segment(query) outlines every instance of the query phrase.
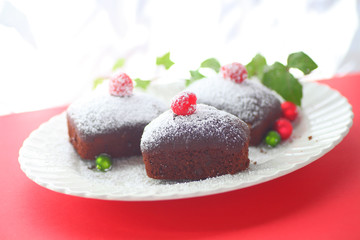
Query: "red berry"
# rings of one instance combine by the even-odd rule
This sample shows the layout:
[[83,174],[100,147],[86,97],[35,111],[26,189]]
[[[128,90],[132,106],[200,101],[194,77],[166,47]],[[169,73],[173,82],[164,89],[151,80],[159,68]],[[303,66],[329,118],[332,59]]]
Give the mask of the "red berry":
[[293,129],[291,122],[287,119],[285,118],[281,118],[277,120],[274,125],[274,130],[278,132],[281,137],[282,140],[286,140],[287,139],[291,136]]
[[286,118],[291,121],[295,120],[297,118],[298,114],[297,107],[294,103],[287,101],[281,104],[282,113],[282,117]]
[[235,62],[233,63],[222,66],[220,70],[223,77],[224,78],[233,81],[237,83],[242,83],[247,77],[247,72],[246,68],[242,64]]
[[172,99],[171,108],[174,113],[178,115],[189,115],[195,112],[196,108],[196,104],[197,98],[195,94],[191,92],[182,92],[177,95]]
[[121,96],[121,97],[125,96],[129,96],[132,94],[133,88],[133,82],[132,80],[127,74],[123,73],[118,73],[111,76],[109,86],[109,90],[111,95],[117,96]]

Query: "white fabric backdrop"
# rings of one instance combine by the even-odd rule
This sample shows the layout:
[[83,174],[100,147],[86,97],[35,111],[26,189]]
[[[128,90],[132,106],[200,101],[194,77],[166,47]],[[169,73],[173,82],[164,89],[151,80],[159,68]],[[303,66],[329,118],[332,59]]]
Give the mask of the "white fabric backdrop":
[[[338,74],[343,74],[360,70],[360,0],[306,0],[288,1],[284,0],[268,1],[263,0],[243,1],[232,0],[222,1],[189,0],[159,1],[143,0],[128,1],[102,0],[82,1],[0,0],[0,114],[33,110],[69,103],[85,91],[90,91],[94,78],[108,73],[117,58],[126,57],[125,71],[133,78],[139,77],[145,80],[162,73],[169,80],[188,77],[188,70],[196,69],[204,59],[215,56],[222,64],[237,61],[247,64],[256,53],[264,54],[270,64],[276,60],[285,62],[288,54],[297,51],[307,52],[320,66],[311,76],[312,79],[326,78]],[[155,58],[169,51],[175,64],[167,73],[161,72],[155,65]]]

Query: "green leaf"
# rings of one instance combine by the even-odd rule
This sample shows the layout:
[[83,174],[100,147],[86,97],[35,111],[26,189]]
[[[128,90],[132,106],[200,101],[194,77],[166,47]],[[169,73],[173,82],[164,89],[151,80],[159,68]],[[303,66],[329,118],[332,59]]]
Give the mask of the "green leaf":
[[107,78],[101,77],[96,78],[93,82],[93,90],[96,89],[97,86],[103,83],[103,81]]
[[287,101],[290,101],[299,106],[301,105],[302,93],[302,86],[296,78],[290,73],[289,73],[287,68],[282,63],[276,62],[268,68],[264,73],[262,80],[262,83],[266,86],[275,91],[282,97]]
[[187,87],[194,82],[194,80],[188,79],[186,79],[185,82],[185,86]]
[[156,61],[156,65],[162,65],[164,66],[166,70],[170,68],[170,67],[175,63],[170,60],[170,52],[169,52],[164,55],[160,57],[157,57]]
[[124,66],[125,62],[125,58],[119,58],[115,63],[113,66],[112,71],[114,71]]
[[204,78],[205,76],[201,74],[198,70],[190,70],[191,80],[198,80]]
[[287,61],[287,67],[290,68],[296,68],[300,70],[306,75],[318,67],[316,63],[307,55],[303,52],[297,52],[289,55]]
[[134,79],[135,84],[136,83],[135,87],[140,88],[144,90],[146,90],[150,84],[152,82],[149,80],[142,80],[139,78],[135,78],[137,79]]
[[262,79],[264,71],[264,69],[267,65],[266,59],[261,54],[257,54],[246,66],[247,72],[248,72],[248,76],[249,78],[255,76],[259,78],[260,79]]
[[188,86],[194,82],[200,79],[205,78],[205,76],[200,73],[199,70],[190,70],[191,79],[190,77],[190,79],[186,79],[185,82],[185,86]]
[[210,58],[202,62],[200,67],[203,68],[209,68],[213,69],[216,73],[219,73],[221,66],[218,60],[214,58]]

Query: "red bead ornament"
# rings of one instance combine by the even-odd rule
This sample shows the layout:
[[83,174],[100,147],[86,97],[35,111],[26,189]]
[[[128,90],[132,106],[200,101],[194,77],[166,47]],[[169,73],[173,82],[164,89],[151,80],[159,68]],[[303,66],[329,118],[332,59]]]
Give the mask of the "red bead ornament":
[[125,96],[129,96],[132,94],[133,88],[133,82],[132,80],[127,74],[123,73],[117,73],[112,76],[111,76],[109,84],[109,90],[111,95],[123,97]]
[[274,130],[278,132],[281,137],[282,140],[286,140],[287,139],[291,136],[293,129],[291,122],[287,119],[285,118],[281,118],[277,120],[274,125]]
[[235,62],[234,63],[225,65],[221,67],[220,72],[224,79],[227,79],[233,81],[237,83],[242,83],[247,77],[247,72],[246,68],[242,64]]
[[283,117],[291,121],[295,120],[297,118],[298,114],[297,106],[293,103],[288,101],[281,103],[282,114],[282,118]]
[[197,98],[195,94],[191,92],[182,92],[177,95],[172,99],[171,108],[173,112],[177,115],[189,115],[195,112],[196,110],[196,104]]

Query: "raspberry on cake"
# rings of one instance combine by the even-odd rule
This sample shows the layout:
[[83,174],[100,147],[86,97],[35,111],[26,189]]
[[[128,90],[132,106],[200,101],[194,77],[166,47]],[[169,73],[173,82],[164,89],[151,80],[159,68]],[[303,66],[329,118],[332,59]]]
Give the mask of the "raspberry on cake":
[[242,64],[235,62],[234,63],[222,66],[220,69],[220,72],[223,78],[229,80],[233,81],[237,83],[242,83],[247,77],[247,72],[246,68]]
[[173,99],[172,106],[188,106],[183,112],[187,114],[177,114],[177,107],[173,107],[156,118],[146,126],[141,141],[141,149],[146,170],[148,176],[155,179],[178,180],[196,180],[228,174],[234,174],[247,168],[249,164],[248,153],[248,146],[250,138],[250,131],[246,123],[231,114],[218,110],[213,107],[201,104],[196,105],[196,111],[191,110],[192,114],[188,114],[190,109],[194,108],[191,103],[182,105],[181,101],[189,96],[194,99],[195,94],[187,92],[180,94]]
[[129,96],[132,94],[133,90],[133,82],[131,78],[125,73],[116,73],[112,75],[109,81],[109,90],[111,95],[118,96]]
[[197,98],[195,94],[190,92],[183,92],[177,95],[172,99],[171,108],[174,113],[178,115],[189,115],[195,112],[196,108],[196,104]]
[[107,154],[114,158],[124,157],[141,154],[140,147],[140,140],[145,126],[153,119],[166,110],[165,104],[150,95],[143,93],[133,92],[133,84],[131,78],[123,73],[111,77],[109,87],[109,93],[95,92],[71,104],[67,110],[67,116],[68,132],[71,143],[81,158],[86,159],[93,160],[101,154]]
[[266,134],[272,127],[274,123],[281,115],[280,101],[272,91],[254,80],[247,79],[247,75],[245,67],[240,64],[234,63],[232,64],[221,67],[221,74],[213,77],[201,79],[195,82],[186,89],[188,91],[194,92],[197,96],[198,103],[206,104],[215,107],[220,110],[228,112],[240,118],[249,125],[251,132],[251,136],[250,145],[257,145],[261,143]]

